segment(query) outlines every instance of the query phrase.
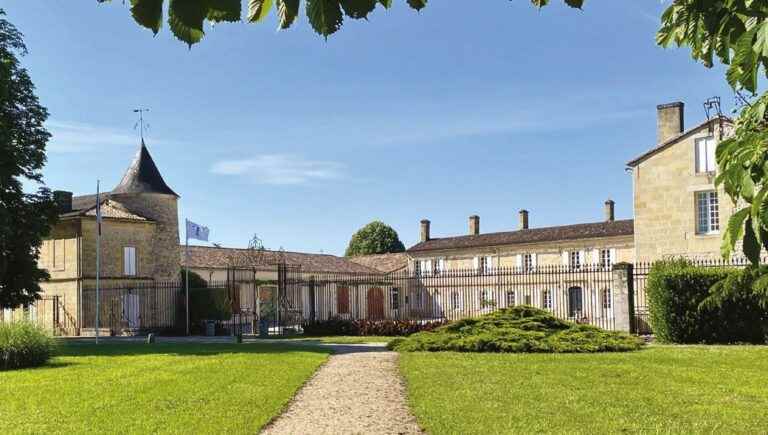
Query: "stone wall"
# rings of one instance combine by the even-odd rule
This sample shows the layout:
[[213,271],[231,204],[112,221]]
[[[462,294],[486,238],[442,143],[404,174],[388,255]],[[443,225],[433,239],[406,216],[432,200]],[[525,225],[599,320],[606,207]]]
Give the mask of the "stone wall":
[[125,194],[113,195],[112,198],[128,207],[131,211],[155,221],[156,224],[152,238],[151,250],[152,262],[152,269],[147,271],[149,275],[160,280],[177,279],[180,268],[179,248],[179,224],[177,204],[177,197],[173,195],[148,193],[140,194]]
[[[694,131],[676,143],[644,160],[633,169],[636,257],[638,261],[651,261],[672,256],[701,257],[718,257],[720,248],[721,236],[734,208],[730,200],[722,189],[718,192],[720,232],[713,234],[697,234],[696,192],[710,190],[714,190],[714,174],[697,174],[695,163],[695,139],[711,136],[706,126]],[[714,136],[719,138],[719,128],[715,126]]]
[[523,244],[519,245],[437,251],[419,252],[409,253],[414,261],[441,258],[445,258],[447,270],[458,269],[468,269],[474,267],[474,258],[480,256],[493,256],[493,267],[516,267],[518,254],[536,254],[536,262],[538,266],[551,265],[563,265],[562,252],[583,251],[586,258],[582,260],[584,264],[595,264],[599,262],[599,255],[594,251],[602,249],[615,249],[615,254],[614,262],[634,262],[634,244],[632,236],[619,236],[621,237],[600,238],[558,242]]
[[[101,277],[106,278],[122,277],[124,273],[124,247],[136,247],[136,276],[155,277],[155,242],[156,224],[152,222],[104,219],[102,226],[101,249]],[[95,218],[82,218],[82,259],[83,277],[96,277],[96,234],[97,230]]]

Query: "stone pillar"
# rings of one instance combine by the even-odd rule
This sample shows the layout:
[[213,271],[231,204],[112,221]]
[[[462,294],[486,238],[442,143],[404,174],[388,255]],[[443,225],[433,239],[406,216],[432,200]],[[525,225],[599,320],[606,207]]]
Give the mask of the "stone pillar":
[[634,317],[634,290],[633,265],[628,263],[619,263],[614,265],[613,269],[612,284],[612,303],[614,314],[614,329],[618,331],[630,332],[635,332]]

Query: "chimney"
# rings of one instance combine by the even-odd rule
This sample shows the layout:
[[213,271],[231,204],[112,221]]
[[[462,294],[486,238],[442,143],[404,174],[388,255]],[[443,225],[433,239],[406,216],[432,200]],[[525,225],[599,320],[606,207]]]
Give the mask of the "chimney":
[[529,213],[528,211],[523,209],[519,211],[519,230],[525,230],[529,229]]
[[430,240],[430,221],[426,219],[422,219],[420,223],[420,242],[425,242],[429,240]]
[[473,215],[469,217],[469,235],[479,235],[480,233],[480,220],[479,216],[475,215]]
[[662,143],[680,134],[684,131],[684,102],[674,102],[657,106],[657,143]]
[[613,222],[615,219],[615,203],[613,200],[609,199],[604,203],[604,207],[605,221],[609,222]]
[[73,193],[71,192],[58,190],[53,192],[53,197],[54,201],[57,205],[59,213],[67,213],[72,211],[72,205]]

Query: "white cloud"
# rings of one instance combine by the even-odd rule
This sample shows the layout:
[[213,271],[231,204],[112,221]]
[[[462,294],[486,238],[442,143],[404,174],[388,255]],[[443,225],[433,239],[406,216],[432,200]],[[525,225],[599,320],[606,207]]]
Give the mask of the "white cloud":
[[261,184],[284,185],[297,185],[313,181],[337,179],[342,177],[345,166],[339,162],[307,160],[299,156],[278,154],[268,154],[254,157],[249,159],[225,160],[215,163],[211,168],[211,172],[215,174],[245,177],[253,182]]
[[[106,146],[137,146],[139,142],[138,134],[127,129],[117,129],[109,127],[81,123],[51,120],[46,123],[46,127],[52,135],[51,139],[47,147],[49,152],[70,153],[93,151]],[[152,143],[161,142],[153,138]]]

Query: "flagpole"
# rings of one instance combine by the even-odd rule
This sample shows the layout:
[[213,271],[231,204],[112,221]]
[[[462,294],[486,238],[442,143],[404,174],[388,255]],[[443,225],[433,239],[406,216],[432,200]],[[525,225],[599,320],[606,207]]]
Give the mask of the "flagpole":
[[189,230],[188,232],[189,226],[188,219],[186,219],[185,226],[185,261],[186,265],[185,270],[185,294],[186,304],[185,302],[186,310],[186,335],[189,336],[190,334],[189,301],[189,269],[190,265],[189,260]]
[[97,231],[96,244],[96,319],[95,340],[98,345],[99,339],[100,318],[99,314],[100,308],[100,303],[99,299],[100,295],[100,259],[101,225],[100,193],[100,181],[97,179],[96,208]]

